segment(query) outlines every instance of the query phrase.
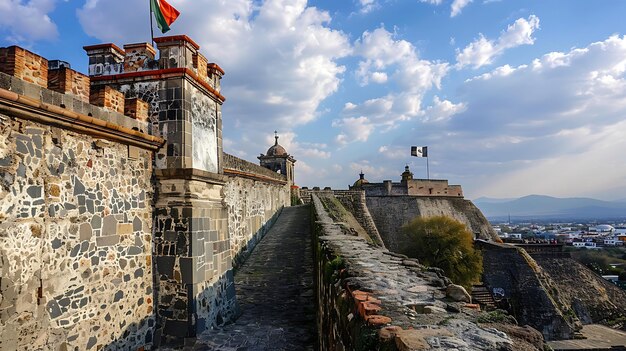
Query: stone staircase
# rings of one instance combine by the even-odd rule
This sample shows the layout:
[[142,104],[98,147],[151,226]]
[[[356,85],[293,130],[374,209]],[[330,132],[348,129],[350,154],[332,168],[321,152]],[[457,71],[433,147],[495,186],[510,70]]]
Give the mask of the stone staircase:
[[482,309],[486,311],[491,311],[497,309],[496,303],[492,295],[487,287],[481,284],[482,285],[475,285],[472,287],[472,291],[471,295],[472,299],[472,303],[480,304]]

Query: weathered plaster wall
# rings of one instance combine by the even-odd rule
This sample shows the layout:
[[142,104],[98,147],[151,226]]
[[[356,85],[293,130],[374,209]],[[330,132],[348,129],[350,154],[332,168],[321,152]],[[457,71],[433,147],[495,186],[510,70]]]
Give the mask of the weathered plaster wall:
[[[313,208],[315,244],[317,300],[318,306],[317,319],[320,350],[421,350],[439,348],[449,350],[541,350],[543,345],[533,345],[513,339],[494,325],[483,327],[475,322],[477,314],[472,306],[446,296],[446,287],[450,282],[436,269],[428,269],[415,261],[404,256],[388,252],[369,244],[362,238],[344,233],[344,228],[333,221],[322,203],[324,199],[313,193]],[[521,328],[514,325],[506,325],[507,330],[514,331]]]
[[65,349],[94,350],[136,349],[152,341],[151,328],[154,324],[153,305],[151,250],[152,212],[151,155],[149,151],[137,150],[136,158],[129,157],[129,146],[90,137],[48,126],[0,115],[0,350]]
[[476,206],[469,200],[453,197],[426,197],[404,196],[366,196],[367,207],[386,246],[389,250],[397,252],[403,248],[407,239],[401,232],[401,227],[416,217],[427,217],[443,215],[451,217],[466,224],[470,230],[481,238],[489,240],[496,240],[497,236],[488,221]]

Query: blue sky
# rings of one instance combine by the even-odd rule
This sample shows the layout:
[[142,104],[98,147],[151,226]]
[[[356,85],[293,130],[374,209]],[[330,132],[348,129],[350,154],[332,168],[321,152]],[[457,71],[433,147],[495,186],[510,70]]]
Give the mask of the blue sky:
[[[273,130],[279,130],[280,142],[296,159],[296,180],[299,185],[344,188],[356,180],[361,169],[369,181],[398,180],[405,164],[409,164],[416,177],[426,178],[426,159],[410,158],[410,145],[429,146],[430,178],[443,178],[464,186],[466,197],[512,197],[534,194],[561,196],[589,196],[604,199],[626,199],[626,78],[625,0],[553,0],[355,0],[351,1],[247,0],[169,0],[182,13],[168,34],[187,34],[201,45],[203,54],[227,71],[222,81],[225,151],[254,162],[273,142]],[[149,40],[148,0],[0,0],[0,46],[21,45],[47,58],[69,61],[73,68],[85,73],[87,61],[82,46],[111,41],[119,46]]]

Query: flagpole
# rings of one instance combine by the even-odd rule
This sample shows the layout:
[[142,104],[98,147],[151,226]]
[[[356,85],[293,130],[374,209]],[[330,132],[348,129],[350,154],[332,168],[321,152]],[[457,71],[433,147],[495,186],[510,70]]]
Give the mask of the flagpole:
[[429,160],[428,156],[426,157],[427,161],[427,179],[430,180],[429,171],[429,163],[428,158]]
[[149,5],[150,12],[149,10],[150,20],[150,27],[151,35],[152,47],[156,46],[155,45],[154,41],[153,24],[152,5],[152,0],[148,0],[149,2],[150,7]]

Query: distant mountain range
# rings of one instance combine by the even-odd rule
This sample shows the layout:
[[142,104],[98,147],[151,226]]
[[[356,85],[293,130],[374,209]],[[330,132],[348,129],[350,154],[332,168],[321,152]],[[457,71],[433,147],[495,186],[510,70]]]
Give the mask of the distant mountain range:
[[495,219],[508,218],[509,214],[513,219],[529,219],[533,218],[542,219],[613,219],[626,218],[626,201],[605,201],[589,198],[559,198],[541,195],[531,195],[515,199],[498,199],[482,197],[473,201],[476,206],[479,207],[485,216],[491,219]]

